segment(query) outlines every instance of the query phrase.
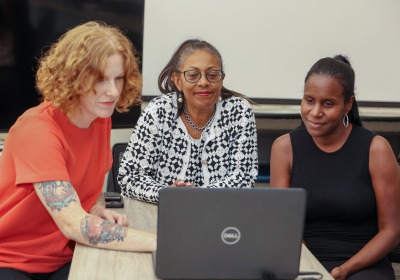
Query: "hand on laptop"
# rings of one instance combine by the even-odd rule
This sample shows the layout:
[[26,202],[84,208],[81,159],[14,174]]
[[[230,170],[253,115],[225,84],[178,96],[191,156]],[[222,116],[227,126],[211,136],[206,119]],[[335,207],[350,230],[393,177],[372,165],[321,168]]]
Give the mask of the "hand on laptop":
[[184,180],[178,179],[174,182],[174,183],[169,186],[174,187],[195,187],[192,183],[183,181]]

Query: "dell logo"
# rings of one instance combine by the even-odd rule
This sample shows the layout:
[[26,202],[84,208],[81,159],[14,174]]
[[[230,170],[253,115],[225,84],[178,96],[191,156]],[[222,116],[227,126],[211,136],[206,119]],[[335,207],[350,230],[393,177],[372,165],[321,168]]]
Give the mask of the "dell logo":
[[228,245],[232,245],[237,243],[240,239],[241,235],[239,230],[235,227],[228,227],[224,229],[221,234],[221,238],[224,243]]

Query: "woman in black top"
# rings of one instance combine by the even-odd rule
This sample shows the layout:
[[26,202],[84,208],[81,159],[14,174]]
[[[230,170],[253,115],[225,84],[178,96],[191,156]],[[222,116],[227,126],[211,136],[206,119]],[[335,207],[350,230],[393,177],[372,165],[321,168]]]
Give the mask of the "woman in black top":
[[302,187],[308,191],[307,215],[303,241],[335,279],[363,280],[374,279],[395,279],[391,263],[385,256],[400,242],[400,172],[391,146],[384,138],[362,127],[354,94],[355,74],[347,58],[340,56],[332,58],[324,58],[315,63],[306,76],[303,98],[301,104],[302,126],[295,130],[278,138],[272,146],[271,161],[271,187]]

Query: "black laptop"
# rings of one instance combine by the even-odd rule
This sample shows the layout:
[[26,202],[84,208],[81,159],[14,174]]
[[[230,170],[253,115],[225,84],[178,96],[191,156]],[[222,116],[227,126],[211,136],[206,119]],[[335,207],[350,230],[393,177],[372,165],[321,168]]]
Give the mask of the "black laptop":
[[305,215],[306,197],[306,191],[302,189],[291,188],[279,189],[262,187],[252,189],[233,189],[169,188],[162,189],[159,194],[157,242],[157,251],[155,255],[155,269],[157,277],[165,279],[294,279],[298,276]]

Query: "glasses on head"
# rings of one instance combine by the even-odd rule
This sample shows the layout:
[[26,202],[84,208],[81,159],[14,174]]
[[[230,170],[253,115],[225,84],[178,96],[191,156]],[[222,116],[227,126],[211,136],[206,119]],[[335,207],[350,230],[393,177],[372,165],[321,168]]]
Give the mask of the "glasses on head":
[[212,83],[214,83],[218,82],[222,79],[223,71],[221,70],[210,70],[205,73],[201,73],[200,71],[194,70],[186,70],[188,71],[180,72],[178,73],[183,73],[186,81],[190,83],[195,83],[199,81],[201,79],[202,75],[205,75],[207,80]]

